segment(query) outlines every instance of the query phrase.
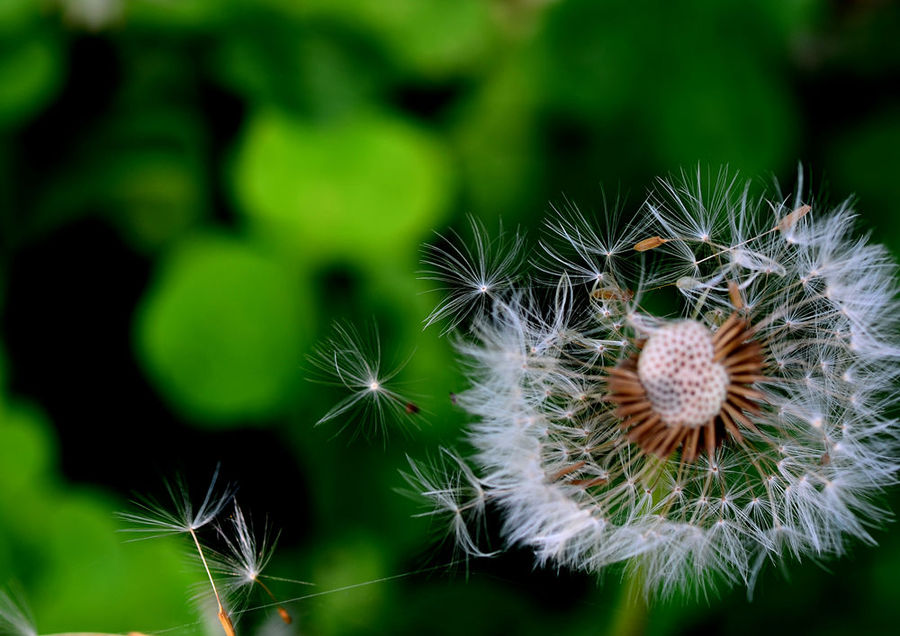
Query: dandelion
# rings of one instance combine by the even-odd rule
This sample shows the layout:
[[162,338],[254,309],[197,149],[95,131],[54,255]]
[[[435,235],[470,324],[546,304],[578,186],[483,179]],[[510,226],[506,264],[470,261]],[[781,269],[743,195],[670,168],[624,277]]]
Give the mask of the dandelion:
[[280,605],[271,590],[261,579],[262,573],[272,557],[277,539],[270,536],[267,527],[258,538],[236,501],[226,526],[217,526],[218,534],[228,550],[224,553],[217,553],[210,560],[212,569],[227,578],[224,586],[227,594],[232,600],[231,607],[239,607],[245,603],[253,585],[259,586],[276,604],[276,608],[282,621],[286,624],[292,623],[292,618],[286,609]]
[[402,474],[411,490],[406,493],[425,500],[429,510],[416,516],[444,518],[449,522],[450,534],[456,547],[466,555],[481,557],[491,555],[478,546],[479,535],[483,525],[486,499],[483,485],[463,459],[456,452],[442,447],[437,459],[430,462],[418,462],[407,456],[411,472]]
[[390,419],[399,422],[408,422],[410,416],[418,414],[420,409],[416,404],[393,389],[394,378],[405,365],[402,364],[387,372],[381,370],[381,345],[376,331],[368,344],[352,326],[337,324],[334,328],[334,336],[325,343],[310,357],[310,361],[323,375],[323,379],[313,378],[324,383],[336,384],[351,392],[317,421],[316,426],[339,418],[344,429],[357,420],[373,425],[376,430],[385,430],[385,424]]
[[638,237],[639,228],[632,223],[623,225],[621,200],[617,199],[611,205],[604,202],[602,222],[589,218],[568,201],[564,209],[553,208],[554,214],[545,221],[546,237],[540,242],[541,254],[536,264],[549,278],[549,282],[555,285],[563,275],[576,284],[583,283],[599,290],[613,283],[621,274],[620,267],[626,264]]
[[134,502],[141,512],[119,513],[118,517],[134,526],[123,531],[146,534],[142,538],[152,538],[164,535],[185,533],[190,535],[197,553],[209,580],[217,606],[217,616],[227,636],[235,636],[233,622],[224,605],[199,538],[197,531],[212,522],[232,498],[235,490],[232,486],[226,486],[217,492],[216,486],[219,470],[218,465],[202,502],[195,510],[186,485],[181,479],[177,479],[174,485],[167,482],[166,487],[171,500],[173,510],[152,498],[145,497]]
[[186,484],[180,476],[176,477],[174,483],[166,482],[165,486],[171,502],[171,508],[152,497],[140,496],[133,502],[140,512],[123,512],[116,515],[122,520],[133,525],[122,532],[145,534],[138,539],[153,538],[164,535],[186,533],[191,534],[213,521],[233,497],[235,488],[229,484],[217,489],[219,470],[218,465],[214,472],[209,486],[199,507],[194,507]]
[[467,247],[455,233],[443,242],[448,246],[433,245],[429,249],[423,263],[429,268],[423,272],[422,279],[437,281],[445,286],[438,290],[446,295],[425,320],[426,328],[443,320],[448,320],[443,333],[450,332],[467,318],[478,319],[483,315],[485,308],[514,286],[524,244],[523,238],[518,234],[507,236],[501,231],[496,239],[491,240],[483,224],[471,216],[469,220],[473,238],[473,248]]
[[[703,590],[717,583],[741,583],[750,588],[767,560],[841,555],[851,537],[874,544],[871,532],[888,514],[873,498],[897,479],[898,428],[887,412],[898,402],[893,388],[900,358],[896,266],[885,249],[853,234],[854,212],[848,202],[827,211],[802,200],[802,180],[793,199],[756,197],[734,175],[722,170],[708,189],[702,176],[660,181],[638,215],[639,224],[623,231],[633,247],[627,254],[613,237],[615,258],[590,260],[596,272],[570,255],[597,256],[599,244],[580,219],[555,221],[551,239],[569,243],[560,251],[544,243],[560,277],[552,306],[546,307],[538,290],[518,287],[496,297],[491,309],[459,346],[471,366],[472,388],[458,396],[458,403],[477,418],[467,436],[476,449],[475,470],[459,467],[460,480],[483,487],[482,501],[496,505],[503,513],[502,532],[509,543],[532,547],[539,563],[595,572],[620,561],[642,581],[646,593]],[[418,476],[439,510],[455,511],[455,491]],[[668,312],[655,309],[674,296],[679,307]],[[455,529],[465,549],[471,537]]]

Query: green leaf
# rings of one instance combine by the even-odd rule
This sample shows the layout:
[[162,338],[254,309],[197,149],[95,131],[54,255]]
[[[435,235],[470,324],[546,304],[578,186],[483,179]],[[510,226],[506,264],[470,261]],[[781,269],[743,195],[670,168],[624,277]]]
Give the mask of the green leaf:
[[662,97],[661,108],[647,110],[646,120],[650,131],[655,136],[659,155],[665,165],[673,166],[708,165],[728,165],[750,176],[789,168],[794,159],[800,125],[788,94],[788,86],[764,66],[763,60],[748,60],[740,49],[722,47],[716,56],[710,50],[691,60],[677,77],[672,76],[661,80],[658,88]]
[[678,4],[644,0],[593,2],[589,0],[574,0],[553,6],[539,42],[545,95],[550,106],[568,119],[573,115],[607,139],[607,155],[620,159],[612,163],[621,176],[625,161],[643,169],[656,163],[671,169],[681,166],[724,163],[750,174],[782,170],[793,162],[800,123],[791,94],[783,33],[771,14],[753,3],[733,5],[707,0],[692,0]]
[[163,395],[178,409],[193,419],[212,422],[235,422],[243,419],[275,416],[285,407],[301,360],[302,344],[310,328],[309,303],[300,303],[298,287],[278,262],[249,243],[222,236],[207,235],[188,238],[165,259],[139,310],[136,335],[141,361]]
[[390,75],[382,55],[377,55],[373,46],[349,35],[340,38],[309,25],[299,25],[274,16],[250,22],[249,29],[244,23],[221,39],[211,53],[209,65],[211,74],[250,102],[278,106],[290,111],[331,116],[357,109],[380,91],[385,91]]
[[460,156],[459,167],[464,176],[467,194],[472,197],[472,211],[478,214],[497,215],[507,221],[525,216],[537,206],[544,206],[540,187],[546,172],[543,168],[538,147],[540,125],[535,110],[535,66],[530,59],[517,56],[511,62],[496,70],[472,97],[461,105],[452,139]]
[[[0,411],[0,555],[1,589],[12,580],[18,582],[43,634],[74,629],[120,631],[133,628],[164,628],[190,621],[190,578],[184,571],[182,558],[174,540],[162,539],[134,544],[123,542],[112,516],[118,504],[96,492],[58,482],[56,440],[51,426],[39,409],[27,404],[13,403]],[[202,580],[202,572],[197,571],[194,580]]]
[[0,412],[0,465],[3,469],[3,477],[0,481],[0,503],[5,499],[22,498],[55,459],[55,451],[49,426],[37,409],[16,403],[2,405]]
[[0,37],[6,37],[20,33],[22,29],[35,22],[40,18],[41,10],[40,5],[32,0],[3,0],[0,4]]
[[126,23],[143,27],[147,27],[163,32],[170,32],[182,30],[190,31],[213,32],[234,15],[241,3],[232,1],[226,2],[219,0],[130,0],[125,7]]
[[234,175],[234,187],[240,208],[264,235],[288,248],[294,255],[310,258],[336,255],[358,259],[416,249],[421,239],[444,215],[450,190],[448,169],[442,148],[428,133],[408,123],[381,116],[367,116],[320,122],[299,120],[271,110],[253,117],[245,130],[238,151]]
[[469,70],[488,61],[495,31],[490,4],[481,0],[344,0],[307,0],[303,3],[292,0],[265,0],[269,5],[277,6],[283,11],[307,17],[318,17],[346,24],[355,31],[361,31],[374,37],[395,60],[405,68],[433,77],[447,76]]
[[121,161],[109,168],[105,177],[105,192],[101,193],[114,211],[112,218],[136,247],[146,250],[161,246],[181,234],[203,214],[206,204],[202,169],[188,158],[182,156],[148,152],[135,152],[123,156]]
[[[373,581],[385,576],[384,555],[368,537],[347,533],[326,544],[317,552],[312,569],[318,590],[332,590],[356,585],[366,581]],[[350,588],[339,594],[325,594],[309,610],[308,622],[313,632],[324,634],[353,633],[367,622],[362,617],[376,618],[386,605],[386,596],[390,596],[391,590],[384,585],[365,585],[355,589]]]
[[0,128],[19,124],[27,119],[33,113],[45,105],[55,94],[62,81],[63,61],[59,43],[51,33],[39,30],[32,30],[25,37],[0,43]]

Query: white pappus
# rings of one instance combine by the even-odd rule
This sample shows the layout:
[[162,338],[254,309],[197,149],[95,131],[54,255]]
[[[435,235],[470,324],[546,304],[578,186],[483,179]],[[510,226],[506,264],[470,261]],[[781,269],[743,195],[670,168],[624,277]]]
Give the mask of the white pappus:
[[[855,214],[849,201],[827,210],[802,200],[802,178],[795,197],[751,196],[749,187],[725,170],[709,181],[697,174],[660,181],[619,240],[606,227],[592,235],[590,224],[576,213],[552,220],[539,267],[559,281],[554,292],[525,282],[493,296],[491,308],[458,340],[472,386],[457,401],[475,418],[466,435],[476,450],[471,465],[445,475],[446,489],[433,474],[416,473],[425,494],[446,510],[446,497],[475,478],[484,501],[501,511],[505,541],[534,549],[538,563],[593,572],[620,561],[640,577],[648,594],[704,590],[717,583],[741,583],[751,588],[762,565],[771,559],[840,556],[850,538],[875,543],[870,531],[890,514],[876,503],[877,493],[897,480],[899,426],[887,415],[898,399],[894,389],[900,357],[896,265],[887,250],[853,234]],[[476,555],[483,551],[457,527],[461,547]]]

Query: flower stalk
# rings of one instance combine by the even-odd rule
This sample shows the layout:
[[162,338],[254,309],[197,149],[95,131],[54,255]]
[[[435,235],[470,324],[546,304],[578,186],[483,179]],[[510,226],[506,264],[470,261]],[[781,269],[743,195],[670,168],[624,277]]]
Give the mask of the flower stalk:
[[649,607],[644,590],[644,583],[641,579],[640,570],[633,570],[625,577],[617,607],[613,615],[613,622],[609,631],[610,636],[640,636],[645,633],[649,618]]

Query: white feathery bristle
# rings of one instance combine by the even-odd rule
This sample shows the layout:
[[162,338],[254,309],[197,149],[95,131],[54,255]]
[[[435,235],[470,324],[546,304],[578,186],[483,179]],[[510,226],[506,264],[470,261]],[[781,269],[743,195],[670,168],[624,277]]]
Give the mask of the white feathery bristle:
[[24,601],[8,592],[0,590],[0,634],[11,636],[39,636],[34,621],[30,611]]
[[234,485],[227,484],[218,489],[219,465],[214,472],[204,497],[199,506],[195,507],[186,484],[180,476],[175,479],[174,483],[166,482],[166,488],[171,502],[162,503],[151,497],[138,497],[134,502],[137,512],[123,512],[116,514],[119,518],[131,525],[122,532],[139,533],[138,539],[152,538],[166,534],[187,533],[197,530],[211,523],[230,501],[236,489]]

